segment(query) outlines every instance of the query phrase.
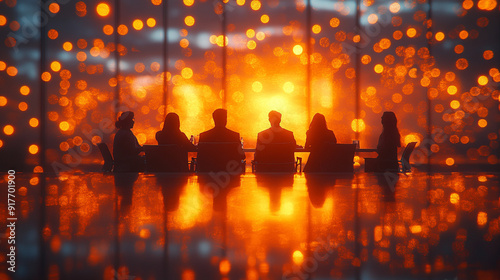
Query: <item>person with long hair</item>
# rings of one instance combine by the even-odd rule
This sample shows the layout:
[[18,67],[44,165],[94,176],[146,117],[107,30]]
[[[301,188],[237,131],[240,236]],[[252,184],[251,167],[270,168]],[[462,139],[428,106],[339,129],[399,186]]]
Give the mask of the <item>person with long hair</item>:
[[333,131],[328,129],[326,119],[324,115],[316,113],[313,118],[310,124],[309,129],[306,133],[306,139],[305,148],[310,150],[310,154],[306,165],[304,168],[304,172],[321,172],[329,160],[328,155],[324,152],[327,145],[336,144],[337,140]]
[[378,157],[375,159],[365,159],[365,171],[372,172],[381,172],[392,171],[397,172],[398,168],[398,148],[401,147],[400,134],[397,125],[397,119],[395,113],[391,111],[387,111],[383,113],[381,120],[383,130],[379,138],[377,148]]
[[127,111],[122,113],[115,123],[115,125],[118,130],[114,138],[113,147],[114,169],[115,172],[139,172],[144,170],[144,158],[139,155],[143,150],[143,147],[139,144],[137,139],[131,130],[135,124],[134,113],[130,111]]
[[168,159],[172,170],[183,172],[188,172],[188,166],[187,164],[188,160],[188,152],[195,150],[194,144],[190,142],[185,134],[180,129],[180,119],[178,114],[171,112],[166,115],[163,128],[162,130],[156,133],[156,139],[159,145],[176,145],[175,152],[171,155],[175,157]]

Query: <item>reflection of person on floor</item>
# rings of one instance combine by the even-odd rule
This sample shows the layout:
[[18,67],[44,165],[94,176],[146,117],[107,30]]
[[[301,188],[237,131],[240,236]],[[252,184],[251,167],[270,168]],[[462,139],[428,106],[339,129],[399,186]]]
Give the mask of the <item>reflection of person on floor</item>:
[[365,159],[365,171],[373,171],[377,172],[392,171],[397,172],[398,168],[398,161],[397,157],[398,153],[398,147],[401,147],[400,137],[401,138],[399,131],[397,127],[397,119],[395,113],[390,111],[388,111],[383,113],[382,120],[383,129],[382,133],[379,138],[377,149],[378,157],[375,159]]
[[306,139],[305,148],[310,150],[310,154],[306,165],[304,168],[304,172],[310,172],[321,171],[323,166],[328,163],[331,159],[329,155],[325,151],[326,146],[330,144],[336,144],[337,140],[332,130],[329,130],[324,115],[318,113],[314,115],[314,116],[310,124],[309,129],[306,134],[307,135]]
[[115,123],[115,125],[118,130],[115,135],[113,145],[114,171],[117,172],[139,172],[144,170],[144,158],[138,154],[143,151],[143,147],[139,144],[137,139],[131,130],[134,125],[134,113],[130,111],[122,113],[119,118]]

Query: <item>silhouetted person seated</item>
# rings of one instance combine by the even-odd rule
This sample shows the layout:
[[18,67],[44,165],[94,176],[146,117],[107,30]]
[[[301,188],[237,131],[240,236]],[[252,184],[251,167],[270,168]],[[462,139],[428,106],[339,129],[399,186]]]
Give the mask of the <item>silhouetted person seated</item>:
[[131,130],[134,125],[134,113],[130,111],[126,111],[121,114],[119,118],[115,123],[115,125],[118,130],[114,138],[113,148],[114,168],[114,172],[140,172],[144,170],[144,158],[138,154],[143,150],[142,146],[138,143],[137,139]]
[[305,167],[304,168],[304,172],[319,172],[328,171],[324,168],[330,164],[333,159],[330,154],[324,152],[328,149],[328,145],[336,144],[337,140],[332,130],[329,130],[324,115],[318,113],[314,115],[314,116],[310,124],[309,129],[306,133],[307,137],[306,138],[305,148],[310,150],[309,158]]
[[290,172],[294,171],[294,151],[296,147],[296,142],[292,132],[283,128],[280,126],[281,120],[281,113],[275,111],[271,111],[268,116],[271,127],[259,133],[258,132],[256,151],[254,156],[254,160],[256,164],[256,171],[271,172]]
[[393,111],[385,111],[381,119],[381,122],[383,126],[383,130],[378,142],[377,148],[378,158],[365,158],[365,172],[397,172],[399,168],[398,159],[398,147],[401,147],[400,137],[401,138],[397,125],[397,118]]
[[229,173],[239,173],[243,172],[242,167],[242,161],[246,158],[241,148],[240,134],[231,130],[226,128],[227,122],[227,110],[223,109],[216,109],[212,114],[215,126],[211,129],[200,134],[197,159],[197,170],[201,172],[220,171],[226,171]]
[[[167,145],[165,150],[158,149],[164,155],[157,155],[165,157],[160,163],[164,165],[163,171],[188,172],[188,151],[194,151],[195,147],[188,139],[184,133],[180,131],[180,123],[179,116],[175,113],[168,113],[165,118],[163,129],[156,133],[156,139],[159,145]],[[148,169],[150,164],[148,161]],[[159,169],[162,170],[160,165]]]

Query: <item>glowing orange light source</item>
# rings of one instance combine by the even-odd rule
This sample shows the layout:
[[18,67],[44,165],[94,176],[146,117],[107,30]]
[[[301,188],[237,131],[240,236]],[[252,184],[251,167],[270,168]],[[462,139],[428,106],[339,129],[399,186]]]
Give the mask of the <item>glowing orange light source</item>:
[[263,14],[265,15],[262,15],[260,21],[261,19],[261,22],[265,24],[269,22],[270,19],[268,15],[267,14]]
[[303,50],[303,47],[300,45],[295,45],[293,48],[293,52],[295,55],[299,55],[302,54]]
[[20,102],[18,106],[19,110],[22,111],[26,111],[28,108],[28,104],[25,102]]
[[195,18],[192,16],[186,16],[184,20],[184,23],[188,26],[193,26],[195,23]]
[[412,38],[416,36],[417,32],[415,28],[408,28],[407,32],[406,33],[408,37]]
[[29,125],[32,127],[37,127],[39,124],[39,122],[37,118],[31,118],[29,121]]
[[368,21],[368,23],[373,24],[377,23],[378,19],[378,16],[375,14],[370,14],[367,19]]
[[478,83],[479,85],[483,85],[483,86],[487,84],[488,82],[488,77],[484,75],[480,76],[478,79]]
[[437,41],[441,41],[445,38],[445,34],[442,32],[437,32],[435,35],[435,37]]
[[63,44],[63,48],[64,50],[69,52],[70,51],[72,50],[73,46],[71,42],[66,42],[64,43]]
[[292,257],[293,262],[297,265],[299,265],[303,263],[304,259],[303,253],[301,251],[297,250],[293,252]]
[[455,160],[452,158],[447,158],[445,162],[447,164],[445,165],[451,166],[455,164]]
[[363,119],[354,119],[351,123],[351,129],[355,132],[360,132],[364,131],[366,127],[365,123]]
[[[460,198],[459,194],[455,193],[452,193],[450,196],[450,203],[455,204],[459,203],[460,199]],[[451,164],[448,164],[448,158],[447,160],[447,164],[449,165]]]
[[61,66],[60,62],[56,61],[53,61],[50,66],[53,71],[56,72],[60,71],[61,70]]
[[54,14],[58,13],[60,11],[60,7],[58,3],[51,3],[49,6],[49,11]]
[[0,96],[0,106],[2,106],[2,107],[6,105],[8,100],[7,99],[5,96]]
[[226,275],[230,272],[231,268],[231,266],[230,262],[226,259],[225,259],[221,261],[219,265],[219,270],[222,275]]
[[5,26],[7,22],[7,20],[5,16],[1,15],[0,16],[0,26]]
[[487,120],[483,119],[479,119],[481,120],[478,120],[478,126],[482,128],[483,128],[487,126]]
[[148,18],[146,22],[147,26],[150,27],[154,27],[156,24],[156,20],[153,18]]
[[63,131],[65,131],[69,130],[70,126],[68,122],[64,121],[63,121],[59,124],[59,128]]
[[14,132],[14,127],[11,125],[6,125],[5,127],[4,125],[3,132],[7,135],[12,135]]
[[20,92],[23,95],[28,95],[30,92],[30,88],[28,86],[24,85],[22,87],[21,85]]
[[105,17],[105,16],[109,15],[110,11],[110,6],[106,3],[100,3],[96,6],[96,10],[99,16]]
[[140,30],[142,29],[144,25],[142,21],[143,20],[137,19],[135,19],[132,24],[133,28],[136,30]]
[[315,24],[314,26],[313,24],[312,31],[313,33],[317,34],[321,32],[321,26],[317,24]]
[[399,12],[400,8],[400,4],[396,2],[395,2],[391,4],[389,8],[389,9],[392,13],[396,13]]
[[477,223],[479,226],[483,226],[487,224],[488,219],[487,217],[487,213],[485,212],[479,212],[477,216]]
[[37,154],[39,150],[39,147],[37,145],[33,144],[34,145],[30,145],[29,148],[29,152],[32,154]]

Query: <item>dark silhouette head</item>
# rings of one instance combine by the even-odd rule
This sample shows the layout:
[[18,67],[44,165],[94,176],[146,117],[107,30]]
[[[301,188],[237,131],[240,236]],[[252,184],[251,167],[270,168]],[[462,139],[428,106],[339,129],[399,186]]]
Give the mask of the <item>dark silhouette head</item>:
[[273,110],[274,111],[270,111],[268,115],[269,119],[269,121],[272,127],[280,127],[281,117],[282,117],[281,113],[278,112]]
[[386,111],[385,113],[384,111],[382,118],[381,117],[381,122],[385,131],[385,129],[392,130],[397,130],[397,119],[395,113],[391,111]]
[[131,111],[125,111],[127,112],[123,112],[115,123],[116,128],[121,129],[130,129],[133,127],[134,123],[134,113]]
[[313,118],[310,124],[309,129],[309,130],[316,131],[323,130],[327,130],[327,124],[325,116],[321,114],[317,113],[316,113]]
[[223,109],[216,109],[212,114],[215,126],[216,127],[225,127],[227,124],[227,110]]
[[179,116],[175,113],[168,113],[165,118],[163,129],[163,131],[176,131],[180,130],[180,121]]

